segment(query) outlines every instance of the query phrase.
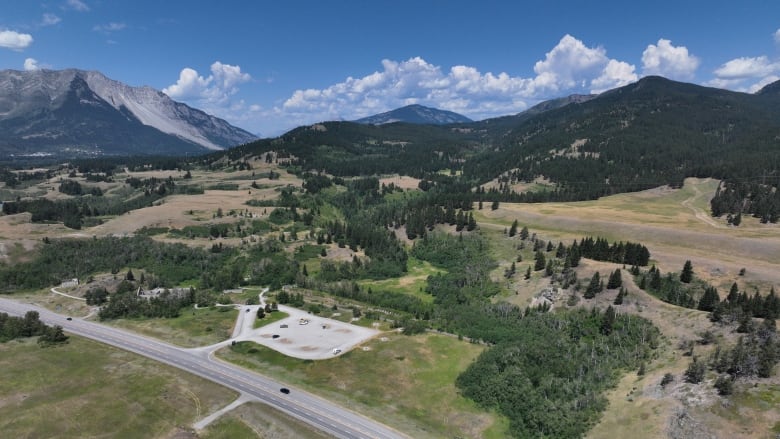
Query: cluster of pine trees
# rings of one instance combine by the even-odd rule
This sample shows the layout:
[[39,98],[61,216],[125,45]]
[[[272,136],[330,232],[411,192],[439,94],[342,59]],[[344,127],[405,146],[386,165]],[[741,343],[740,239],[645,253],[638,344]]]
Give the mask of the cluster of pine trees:
[[743,213],[752,215],[759,219],[761,223],[776,223],[780,217],[780,192],[777,185],[765,184],[755,181],[744,180],[746,181],[727,181],[719,186],[714,197],[710,203],[712,216],[719,217],[724,214],[728,214],[732,225],[738,226],[741,222],[741,217]]
[[747,332],[746,328],[752,325],[752,318],[760,318],[777,319],[780,315],[780,300],[777,296],[774,287],[770,289],[769,293],[762,297],[757,290],[753,295],[748,295],[745,291],[740,292],[738,286],[734,283],[725,299],[720,301],[716,291],[706,303],[705,306],[701,306],[704,296],[700,302],[699,310],[711,311],[711,320],[715,322],[732,323],[738,321],[740,325],[739,332]]

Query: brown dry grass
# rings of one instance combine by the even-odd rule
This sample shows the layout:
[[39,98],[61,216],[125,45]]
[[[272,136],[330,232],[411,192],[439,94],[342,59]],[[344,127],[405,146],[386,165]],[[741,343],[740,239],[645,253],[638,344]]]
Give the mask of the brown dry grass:
[[408,176],[393,175],[395,176],[385,177],[380,179],[380,185],[383,184],[388,185],[392,183],[397,187],[399,187],[405,190],[408,189],[418,189],[420,179],[415,178]]
[[[723,289],[736,280],[742,286],[756,286],[768,291],[769,286],[780,287],[780,226],[776,224],[759,224],[755,218],[746,218],[741,227],[726,227],[724,219],[702,218],[702,214],[713,195],[716,185],[712,180],[687,179],[684,189],[663,188],[629,194],[623,194],[587,202],[529,204],[502,203],[497,211],[477,211],[477,219],[481,226],[504,229],[515,219],[549,239],[562,240],[566,242],[586,236],[602,236],[612,240],[639,242],[647,246],[651,252],[653,260],[662,271],[679,271],[686,260],[691,259],[697,275]],[[739,278],[738,273],[741,268],[746,268],[746,275]]]
[[[235,222],[232,217],[213,218],[219,208],[226,214],[231,210],[246,211],[259,218],[266,217],[274,208],[252,207],[245,204],[250,200],[265,200],[277,198],[279,187],[290,185],[300,187],[301,180],[272,164],[259,160],[250,161],[253,169],[248,171],[193,171],[191,180],[181,180],[184,171],[151,171],[118,173],[115,177],[116,183],[100,183],[101,188],[121,187],[127,177],[166,179],[173,176],[177,183],[206,187],[221,183],[238,184],[239,190],[207,190],[201,195],[174,195],[166,197],[154,206],[136,210],[122,215],[106,219],[104,223],[97,226],[78,230],[69,229],[60,224],[33,224],[28,213],[0,216],[0,260],[9,259],[9,249],[18,243],[29,249],[43,238],[83,237],[131,234],[144,227],[158,227],[179,228],[207,223]],[[45,196],[52,198],[66,198],[70,197],[50,189],[57,186],[60,178],[68,177],[63,174],[25,190],[32,194],[36,191],[46,190]],[[209,240],[180,240],[157,237],[172,242],[184,242],[189,245],[210,246]],[[265,173],[272,169],[281,175],[277,180],[254,178],[252,174]],[[237,239],[226,243],[234,246],[241,242]],[[253,181],[259,185],[260,189],[250,188]],[[83,184],[84,178],[75,178]]]

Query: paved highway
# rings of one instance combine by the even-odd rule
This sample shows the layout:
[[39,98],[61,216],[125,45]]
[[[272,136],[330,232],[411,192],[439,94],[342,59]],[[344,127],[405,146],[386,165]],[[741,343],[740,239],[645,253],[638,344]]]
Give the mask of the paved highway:
[[166,343],[130,332],[75,318],[69,321],[64,316],[34,305],[0,298],[0,311],[13,315],[22,316],[28,311],[37,311],[42,321],[50,325],[60,325],[68,332],[114,346],[165,363],[255,398],[260,401],[280,410],[334,437],[347,439],[368,438],[387,439],[406,438],[406,436],[384,425],[341,407],[331,402],[297,389],[291,389],[290,394],[284,394],[279,391],[281,387],[289,387],[284,384],[240,367],[211,358],[207,351],[183,349]]

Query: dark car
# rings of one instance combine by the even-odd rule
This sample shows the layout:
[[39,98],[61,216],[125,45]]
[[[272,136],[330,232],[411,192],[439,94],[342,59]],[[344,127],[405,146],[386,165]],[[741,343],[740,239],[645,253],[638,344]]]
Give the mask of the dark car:
[[272,337],[274,339],[278,338],[281,336],[278,334],[273,334]]
[[72,321],[72,317],[67,317],[66,320],[71,321]]
[[280,392],[285,394],[289,394],[290,392],[291,391],[287,388],[280,388]]

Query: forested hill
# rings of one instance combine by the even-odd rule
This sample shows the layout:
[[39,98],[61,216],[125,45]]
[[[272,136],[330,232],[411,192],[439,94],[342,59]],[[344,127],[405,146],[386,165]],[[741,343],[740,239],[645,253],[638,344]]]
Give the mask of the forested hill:
[[[530,181],[541,175],[556,183],[556,192],[545,195],[549,199],[587,199],[615,193],[639,190],[666,184],[679,185],[689,176],[735,179],[775,176],[780,168],[780,83],[771,84],[755,95],[677,82],[658,77],[646,77],[636,83],[585,99],[572,99],[544,107],[538,112],[465,124],[434,126],[397,123],[380,126],[369,126],[347,122],[331,122],[298,128],[278,138],[259,141],[228,152],[235,159],[247,153],[271,151],[296,157],[294,164],[305,170],[323,170],[340,176],[395,172],[422,177],[445,169],[463,170],[463,179],[474,187],[504,174],[506,181]],[[206,160],[221,157],[221,152]]]
[[479,180],[516,168],[515,178],[525,179],[543,175],[563,186],[561,190],[576,199],[589,198],[620,192],[638,190],[667,184],[680,185],[685,177],[750,178],[757,175],[776,173],[780,166],[780,93],[766,93],[753,95],[671,81],[660,77],[647,77],[634,84],[607,92],[587,102],[569,105],[542,113],[521,123],[496,143],[492,152],[482,154],[465,163],[464,174]]

